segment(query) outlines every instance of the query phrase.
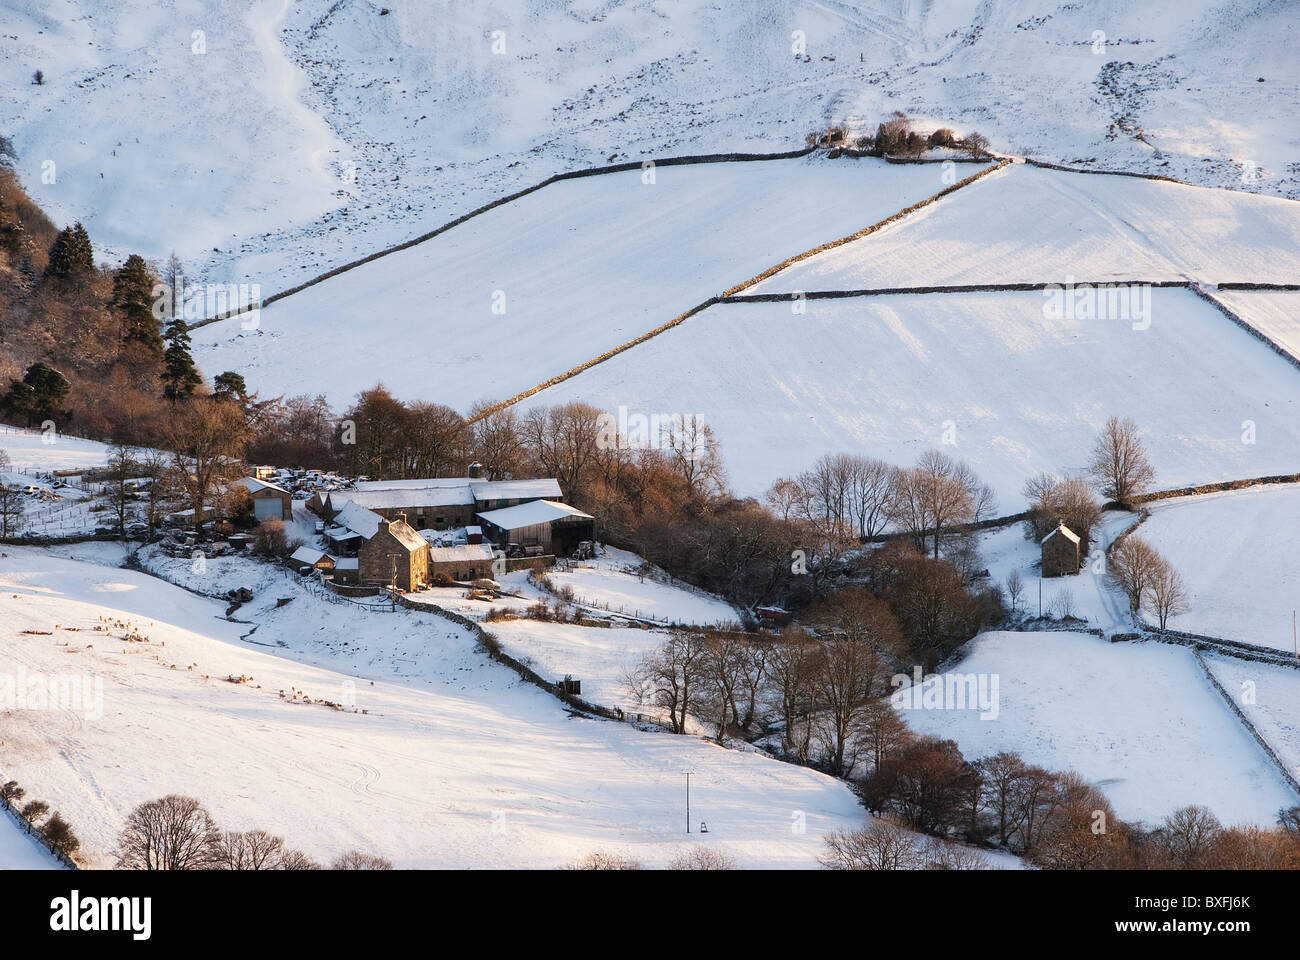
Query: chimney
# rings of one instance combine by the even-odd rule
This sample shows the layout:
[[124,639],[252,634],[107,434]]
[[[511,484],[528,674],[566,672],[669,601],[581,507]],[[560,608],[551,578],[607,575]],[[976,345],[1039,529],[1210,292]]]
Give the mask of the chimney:
[[472,479],[476,479],[480,478],[482,469],[481,464],[477,461],[469,463],[468,470],[468,476]]

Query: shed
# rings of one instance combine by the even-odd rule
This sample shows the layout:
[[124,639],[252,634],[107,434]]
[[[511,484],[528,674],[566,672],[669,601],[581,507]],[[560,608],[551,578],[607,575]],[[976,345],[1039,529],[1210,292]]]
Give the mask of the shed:
[[336,561],[329,554],[309,546],[300,546],[288,557],[288,564],[292,569],[299,570],[309,567],[328,573],[334,571]]
[[524,548],[539,547],[542,553],[570,554],[583,540],[594,540],[594,517],[562,502],[546,500],[537,500],[515,506],[484,512],[478,515],[487,536],[503,548],[513,543]]
[[1045,536],[1041,542],[1041,571],[1043,577],[1054,577],[1078,574],[1080,564],[1080,537],[1060,522],[1057,527]]
[[252,499],[255,520],[259,523],[267,519],[278,519],[286,522],[292,519],[292,498],[289,491],[273,483],[251,477],[245,477],[236,482],[248,490]]

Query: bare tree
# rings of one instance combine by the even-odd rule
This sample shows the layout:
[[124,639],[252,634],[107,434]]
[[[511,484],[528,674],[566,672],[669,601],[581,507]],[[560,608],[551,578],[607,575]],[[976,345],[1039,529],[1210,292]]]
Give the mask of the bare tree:
[[981,482],[969,465],[937,450],[929,450],[921,456],[916,467],[896,473],[892,500],[895,522],[912,536],[919,549],[925,550],[927,537],[933,537],[933,557],[938,560],[942,542],[946,535],[992,515],[996,508],[996,502],[991,488]]
[[1166,630],[1170,617],[1185,612],[1188,597],[1184,582],[1179,572],[1165,558],[1161,558],[1151,575],[1148,586],[1152,609],[1156,613],[1160,629],[1162,633]]
[[1018,570],[1014,569],[1007,575],[1005,583],[1006,594],[1012,615],[1020,613],[1021,602],[1024,588],[1023,580]]
[[654,704],[668,713],[670,730],[677,734],[686,733],[688,717],[695,709],[706,680],[709,651],[706,639],[698,633],[687,630],[674,630],[669,633],[660,647],[647,656],[628,681],[630,690],[638,700],[648,699]]
[[670,863],[669,870],[735,870],[735,862],[731,856],[719,849],[702,846],[695,846],[678,853]]
[[1146,541],[1131,533],[1117,542],[1111,549],[1108,567],[1109,578],[1128,598],[1131,610],[1135,612],[1140,608],[1150,589],[1154,579],[1164,562],[1158,552]]
[[253,830],[245,832],[230,831],[222,833],[215,844],[213,865],[218,869],[235,870],[265,870],[277,868],[285,851],[283,839],[260,830]]
[[827,764],[832,774],[838,776],[851,771],[855,761],[855,742],[869,703],[886,692],[893,661],[903,649],[903,638],[897,622],[885,603],[862,587],[846,587],[808,611],[808,619],[822,632],[820,669],[814,679],[814,693],[817,708],[815,722],[827,754]]
[[357,850],[351,850],[337,857],[331,864],[329,870],[392,870],[394,865],[388,860],[380,856]]
[[566,869],[577,870],[642,870],[641,864],[633,858],[614,852],[602,850],[598,850],[590,853],[572,863],[567,865]]
[[1101,492],[1118,503],[1126,505],[1135,497],[1150,489],[1155,480],[1155,471],[1141,442],[1137,425],[1132,419],[1111,416],[1104,426],[1097,440],[1090,463],[1090,471]]
[[915,834],[888,820],[879,820],[857,830],[841,830],[830,833],[824,838],[825,850],[819,859],[824,868],[839,870],[871,870],[875,871],[918,870],[926,867],[926,860]]
[[25,509],[24,494],[18,486],[0,482],[0,540],[18,534],[22,527]]
[[972,157],[978,158],[988,155],[989,143],[988,138],[977,132],[971,131],[964,139],[966,148]]
[[1076,478],[1062,479],[1045,472],[1030,479],[1022,491],[1029,504],[1028,532],[1032,539],[1040,541],[1061,522],[1080,537],[1085,550],[1091,541],[1093,528],[1101,519],[1101,505],[1085,481]]
[[601,411],[588,404],[572,402],[552,407],[533,408],[525,415],[520,426],[522,445],[542,471],[558,480],[565,498],[573,502],[581,502],[587,471],[597,456]]
[[124,542],[126,539],[126,525],[131,514],[132,492],[129,482],[133,478],[134,468],[131,449],[124,445],[116,445],[110,449],[107,459],[104,490],[106,498],[115,520],[118,532]]
[[208,812],[197,799],[175,794],[140,804],[129,814],[119,840],[116,865],[120,869],[155,870],[182,870],[205,869],[213,865],[219,833]]
[[519,417],[513,405],[488,413],[494,405],[491,401],[480,401],[471,409],[469,419],[472,423],[473,456],[483,468],[485,479],[492,480],[506,479],[515,475],[521,464],[523,453],[521,442]]
[[1198,805],[1188,805],[1168,816],[1156,832],[1156,840],[1167,851],[1175,865],[1181,869],[1196,869],[1205,865],[1223,828],[1219,820],[1208,808]]
[[247,435],[247,428],[237,403],[198,397],[177,404],[168,432],[168,445],[175,453],[177,472],[194,515],[196,529],[201,527],[214,490],[220,482],[238,474],[238,459],[243,456]]
[[770,643],[766,671],[769,696],[782,721],[782,746],[787,755],[792,755],[802,763],[808,762],[811,743],[811,716],[816,685],[815,680],[821,669],[821,651],[819,645],[806,631],[796,627],[789,627]]

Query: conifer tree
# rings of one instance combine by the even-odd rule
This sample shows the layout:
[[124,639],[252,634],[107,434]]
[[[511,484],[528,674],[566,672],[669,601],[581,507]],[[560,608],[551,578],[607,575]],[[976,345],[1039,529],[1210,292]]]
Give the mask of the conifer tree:
[[190,338],[188,332],[188,325],[178,316],[170,322],[164,335],[167,344],[164,354],[164,396],[172,401],[191,396],[203,380],[194,363],[190,350]]
[[92,272],[94,268],[93,251],[89,236],[79,221],[72,227],[67,227],[60,231],[52,245],[46,275],[58,278],[68,278],[77,274]]
[[160,324],[153,311],[153,289],[156,279],[153,271],[139,255],[132,254],[114,275],[113,305],[121,314],[123,321],[123,340],[125,344],[138,344],[143,347],[149,356],[157,361],[163,361],[164,348]]

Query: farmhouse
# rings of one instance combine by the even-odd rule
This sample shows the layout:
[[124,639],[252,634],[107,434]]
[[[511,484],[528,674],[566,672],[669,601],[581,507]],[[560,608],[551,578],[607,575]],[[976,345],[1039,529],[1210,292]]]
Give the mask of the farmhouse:
[[478,514],[485,536],[504,549],[514,545],[543,554],[571,554],[584,541],[594,540],[594,517],[566,504],[550,500],[538,500]]
[[1054,577],[1078,574],[1080,564],[1080,537],[1061,523],[1041,541],[1041,571],[1043,577]]
[[359,581],[363,585],[378,585],[390,583],[395,577],[397,586],[404,591],[417,591],[427,586],[429,579],[429,544],[403,520],[388,520],[379,518],[375,532],[360,544],[357,555]]
[[235,485],[244,487],[249,491],[253,505],[254,519],[258,522],[268,519],[276,519],[287,521],[292,519],[292,499],[289,491],[271,482],[251,477],[245,477],[237,481]]

